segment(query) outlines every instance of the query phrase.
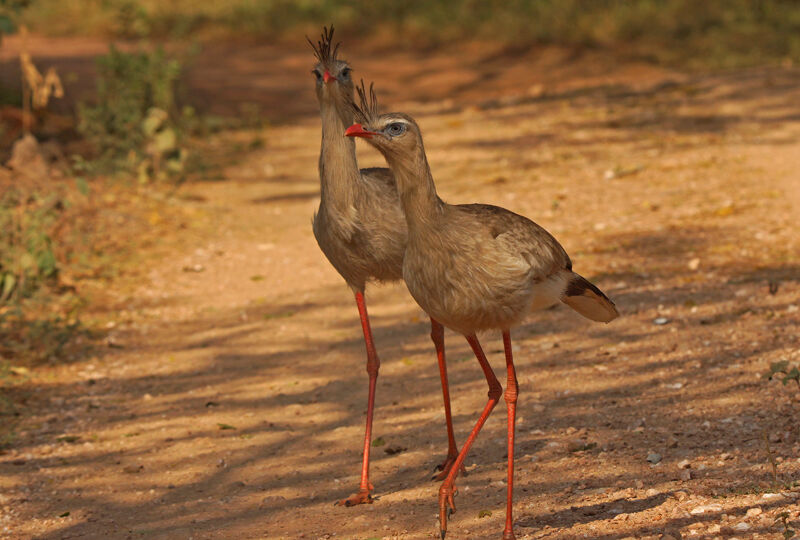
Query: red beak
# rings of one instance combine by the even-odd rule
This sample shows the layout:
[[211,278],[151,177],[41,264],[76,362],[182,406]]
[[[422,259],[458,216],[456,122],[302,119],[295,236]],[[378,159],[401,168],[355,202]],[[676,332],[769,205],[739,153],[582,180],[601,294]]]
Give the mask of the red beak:
[[326,84],[332,80],[336,80],[336,78],[331,75],[328,70],[326,70],[323,75],[323,79]]
[[345,132],[345,136],[352,137],[357,137],[372,138],[373,132],[365,130],[360,123],[355,123],[348,128]]

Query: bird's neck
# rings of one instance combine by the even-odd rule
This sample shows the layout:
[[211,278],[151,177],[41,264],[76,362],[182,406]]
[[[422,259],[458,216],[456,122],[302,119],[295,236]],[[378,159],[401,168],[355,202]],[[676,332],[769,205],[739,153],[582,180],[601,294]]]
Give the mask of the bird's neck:
[[352,206],[360,176],[355,149],[355,142],[349,137],[344,137],[344,132],[352,122],[352,113],[340,110],[333,103],[321,103],[322,136],[319,166],[321,189],[321,205],[330,207],[345,212]]
[[414,154],[413,159],[401,158],[397,156],[386,156],[395,176],[402,205],[410,233],[419,232],[436,226],[444,204],[438,196],[424,149],[420,144]]

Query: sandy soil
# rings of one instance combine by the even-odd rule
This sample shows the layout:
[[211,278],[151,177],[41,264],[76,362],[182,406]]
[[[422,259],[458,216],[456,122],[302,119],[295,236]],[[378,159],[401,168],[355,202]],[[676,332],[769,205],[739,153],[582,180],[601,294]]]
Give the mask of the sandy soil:
[[[571,55],[557,49],[522,53],[437,51],[370,56],[363,46],[349,56],[361,75],[377,79],[384,103],[418,116],[440,194],[450,202],[489,201],[528,215],[556,235],[571,254],[576,268],[613,297],[624,316],[610,325],[593,325],[564,308],[537,313],[513,333],[520,383],[515,518],[517,538],[784,538],[781,512],[798,529],[800,486],[799,390],[761,377],[772,361],[800,362],[797,328],[800,317],[800,179],[800,69],[776,68],[686,75],[594,54]],[[262,139],[265,144],[225,171],[225,182],[195,182],[183,188],[174,203],[196,218],[199,226],[173,231],[170,256],[151,256],[146,282],[120,284],[107,307],[111,346],[91,358],[38,373],[37,384],[20,390],[26,408],[12,445],[0,454],[0,537],[19,539],[111,538],[196,539],[307,538],[437,538],[437,484],[428,477],[447,449],[436,362],[424,316],[400,284],[370,287],[368,300],[382,365],[378,384],[373,475],[376,503],[347,509],[331,505],[357,487],[367,388],[363,345],[353,297],[316,247],[309,221],[318,199],[317,158],[319,139],[308,52],[260,46],[220,46],[206,51],[189,78],[190,95],[231,110],[251,98],[280,126],[225,137]],[[490,418],[467,461],[447,538],[499,538],[504,516],[505,415],[502,403]],[[455,427],[462,442],[485,402],[486,383],[462,336],[446,332]],[[499,335],[486,335],[482,342],[499,374],[503,365]],[[382,162],[365,146],[360,149],[364,165]]]

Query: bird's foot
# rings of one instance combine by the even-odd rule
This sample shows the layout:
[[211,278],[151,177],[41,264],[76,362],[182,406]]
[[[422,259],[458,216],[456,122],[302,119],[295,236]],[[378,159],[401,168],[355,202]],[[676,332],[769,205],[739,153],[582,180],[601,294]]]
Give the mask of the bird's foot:
[[[437,466],[431,479],[431,480],[442,481],[447,477],[458,455],[448,455],[446,459],[441,464]],[[467,475],[463,462],[459,470],[460,473],[465,476]]]
[[446,534],[448,517],[457,511],[454,502],[454,498],[458,491],[454,485],[444,482],[440,488],[439,495],[439,506],[440,514],[439,514],[441,538],[444,539]]
[[368,489],[362,489],[348,498],[337,501],[334,505],[349,507],[361,504],[372,504],[374,500],[369,492],[375,488],[370,484]]

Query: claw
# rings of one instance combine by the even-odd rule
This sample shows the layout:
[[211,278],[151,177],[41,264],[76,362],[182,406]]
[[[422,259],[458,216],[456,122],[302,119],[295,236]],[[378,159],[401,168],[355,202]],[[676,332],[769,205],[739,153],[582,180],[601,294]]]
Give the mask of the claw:
[[439,494],[439,507],[440,531],[443,536],[446,532],[447,526],[447,521],[450,515],[456,512],[456,508],[454,502],[454,497],[458,491],[455,486],[449,487],[442,485]]
[[[437,465],[431,478],[432,481],[439,480],[437,481],[442,481],[446,479],[455,461],[457,456],[449,456],[439,465]],[[465,476],[467,475],[463,462],[459,469],[459,473]],[[436,471],[442,471],[437,473]]]
[[[336,506],[341,506],[350,507],[355,506],[361,504],[372,504],[374,501],[369,491],[370,490],[362,490],[357,493],[349,497],[350,498],[340,500],[333,504]],[[371,484],[369,489],[374,489]]]

